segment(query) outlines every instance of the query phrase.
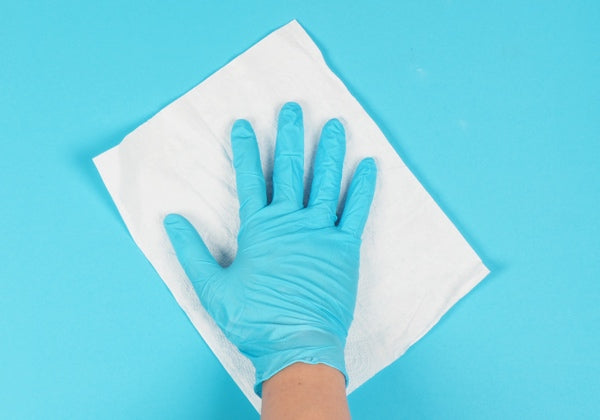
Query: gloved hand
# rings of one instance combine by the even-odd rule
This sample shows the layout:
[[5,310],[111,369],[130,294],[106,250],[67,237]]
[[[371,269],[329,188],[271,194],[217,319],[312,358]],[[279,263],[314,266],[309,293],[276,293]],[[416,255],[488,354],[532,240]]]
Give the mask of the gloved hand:
[[344,348],[355,305],[359,268],[359,254],[362,230],[366,222],[375,187],[376,167],[372,158],[366,158],[358,165],[348,191],[344,210],[339,221],[336,214],[345,148],[345,131],[338,119],[329,120],[322,131],[315,162],[312,186],[307,207],[303,206],[304,139],[301,107],[295,103],[288,103],[280,109],[273,175],[273,195],[271,203],[267,203],[267,194],[255,135],[248,121],[238,120],[233,124],[231,138],[241,221],[236,259],[229,267],[223,268],[216,262],[191,224],[182,215],[170,214],[165,218],[164,224],[180,263],[193,284],[202,304],[231,342],[251,360],[256,370],[255,392],[261,397],[262,382],[295,362],[322,363],[338,369],[347,378],[344,359]]

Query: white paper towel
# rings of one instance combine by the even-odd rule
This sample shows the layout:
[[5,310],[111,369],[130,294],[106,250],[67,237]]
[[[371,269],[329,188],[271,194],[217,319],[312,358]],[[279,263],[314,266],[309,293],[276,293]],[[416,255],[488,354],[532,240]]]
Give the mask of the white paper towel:
[[253,392],[254,368],[224,336],[201,306],[170,245],[162,225],[163,216],[172,212],[183,214],[194,224],[217,259],[226,263],[234,258],[239,220],[229,135],[233,120],[247,118],[254,127],[258,138],[265,175],[271,176],[278,110],[286,101],[296,101],[303,107],[305,124],[306,176],[309,183],[313,157],[321,128],[329,118],[338,117],[345,125],[347,136],[347,152],[343,177],[343,194],[358,160],[373,155],[378,165],[377,189],[363,239],[357,304],[345,351],[349,378],[348,394],[399,357],[432,327],[449,308],[489,273],[475,253],[397,155],[380,130],[325,62],[318,48],[298,23],[293,21],[269,35],[129,134],[119,145],[96,157],[94,161],[134,240],[155,268],[211,349],[256,409],[260,411],[260,400]]

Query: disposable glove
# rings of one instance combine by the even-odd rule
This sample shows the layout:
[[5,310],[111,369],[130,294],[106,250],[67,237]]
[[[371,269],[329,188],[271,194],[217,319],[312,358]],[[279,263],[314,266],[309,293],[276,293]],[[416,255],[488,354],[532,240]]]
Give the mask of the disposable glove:
[[313,180],[307,207],[303,205],[304,146],[302,112],[298,103],[286,103],[280,111],[273,172],[272,202],[267,203],[267,192],[255,135],[249,122],[240,119],[232,126],[231,139],[241,222],[238,238],[238,250],[234,262],[226,268],[217,263],[192,225],[182,215],[170,214],[164,220],[165,227],[180,263],[194,286],[202,304],[228,338],[253,364],[256,370],[255,392],[261,397],[262,383],[284,368],[296,362],[313,364],[322,363],[338,369],[348,380],[344,360],[344,348],[355,305],[359,268],[361,237],[375,189],[376,167],[372,158],[366,158],[358,165],[348,190],[345,207],[339,219],[336,214],[345,152],[345,131],[338,119],[329,120],[322,130],[315,160]]

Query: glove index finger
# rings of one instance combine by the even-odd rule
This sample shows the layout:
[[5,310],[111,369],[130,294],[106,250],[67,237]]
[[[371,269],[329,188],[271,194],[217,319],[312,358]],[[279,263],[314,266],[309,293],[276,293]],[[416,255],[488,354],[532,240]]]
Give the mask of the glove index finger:
[[240,207],[240,218],[242,221],[253,214],[257,211],[266,206],[267,200],[266,186],[262,169],[257,141],[255,134],[249,122],[245,120],[238,120],[232,125],[231,136],[231,141],[233,156],[233,162],[236,174],[237,191]]

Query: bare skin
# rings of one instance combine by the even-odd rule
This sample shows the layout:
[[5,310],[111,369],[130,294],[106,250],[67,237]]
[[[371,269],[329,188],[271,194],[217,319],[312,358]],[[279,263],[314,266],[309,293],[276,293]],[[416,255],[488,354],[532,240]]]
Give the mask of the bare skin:
[[262,420],[350,420],[350,415],[345,390],[345,379],[341,372],[334,368],[323,364],[316,364],[294,363],[264,382],[262,390]]

